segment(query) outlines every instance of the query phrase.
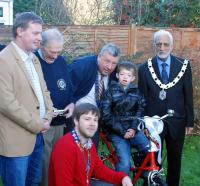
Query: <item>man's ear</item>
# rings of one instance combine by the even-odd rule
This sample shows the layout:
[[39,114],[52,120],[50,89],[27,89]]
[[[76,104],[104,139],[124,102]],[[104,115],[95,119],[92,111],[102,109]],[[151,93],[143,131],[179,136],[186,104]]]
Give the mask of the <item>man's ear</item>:
[[119,79],[119,74],[117,72],[116,75],[117,79]]
[[20,27],[18,27],[16,31],[17,32],[17,36],[21,37],[23,33],[24,29]]

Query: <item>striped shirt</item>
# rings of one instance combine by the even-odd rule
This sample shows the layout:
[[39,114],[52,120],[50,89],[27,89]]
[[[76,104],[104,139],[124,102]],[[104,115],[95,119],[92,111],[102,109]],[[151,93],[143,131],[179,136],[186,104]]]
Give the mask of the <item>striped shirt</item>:
[[34,92],[38,100],[39,104],[40,114],[40,118],[44,118],[46,111],[44,100],[40,83],[39,78],[34,66],[33,61],[33,53],[27,54],[13,42],[12,43],[20,56],[25,65],[30,81],[31,81]]

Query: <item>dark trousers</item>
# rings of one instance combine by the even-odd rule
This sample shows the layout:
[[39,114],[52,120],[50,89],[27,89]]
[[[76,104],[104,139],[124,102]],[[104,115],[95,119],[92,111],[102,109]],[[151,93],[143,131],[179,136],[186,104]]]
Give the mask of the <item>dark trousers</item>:
[[185,134],[184,136],[184,132],[183,130],[182,135],[178,136],[176,139],[172,138],[168,129],[166,125],[162,134],[161,135],[162,143],[164,139],[165,140],[167,153],[167,176],[166,181],[168,185],[169,186],[179,186],[180,177],[181,169],[181,161],[182,153],[184,141]]

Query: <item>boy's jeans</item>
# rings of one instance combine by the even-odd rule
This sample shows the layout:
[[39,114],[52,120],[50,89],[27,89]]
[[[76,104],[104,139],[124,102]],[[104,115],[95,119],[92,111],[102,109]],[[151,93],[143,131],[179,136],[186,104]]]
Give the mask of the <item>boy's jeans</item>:
[[43,138],[42,134],[38,134],[36,139],[36,143],[33,151],[29,156],[17,157],[10,157],[0,156],[0,162],[1,170],[0,170],[3,183],[4,186],[36,186],[40,183],[41,179],[42,164],[43,146]]
[[134,137],[129,140],[123,138],[119,136],[114,134],[110,134],[108,137],[108,138],[112,143],[115,149],[117,156],[119,160],[116,166],[116,171],[121,171],[127,174],[131,173],[130,172],[131,162],[131,147],[133,146],[138,151],[147,152],[150,146],[149,140],[147,138],[141,131],[138,131],[135,135]]

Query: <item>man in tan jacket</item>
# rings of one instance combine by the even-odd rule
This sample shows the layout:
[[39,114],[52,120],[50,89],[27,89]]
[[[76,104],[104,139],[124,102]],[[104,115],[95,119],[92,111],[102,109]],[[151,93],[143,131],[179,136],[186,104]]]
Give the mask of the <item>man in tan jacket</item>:
[[30,12],[26,12],[18,15],[15,20],[13,27],[13,41],[4,49],[0,53],[0,159],[1,175],[4,186],[34,186],[38,185],[41,179],[42,156],[43,150],[43,140],[42,133],[48,130],[50,127],[52,112],[52,104],[43,77],[40,64],[38,60],[32,51],[38,48],[41,40],[42,24],[42,19],[34,13]]

